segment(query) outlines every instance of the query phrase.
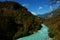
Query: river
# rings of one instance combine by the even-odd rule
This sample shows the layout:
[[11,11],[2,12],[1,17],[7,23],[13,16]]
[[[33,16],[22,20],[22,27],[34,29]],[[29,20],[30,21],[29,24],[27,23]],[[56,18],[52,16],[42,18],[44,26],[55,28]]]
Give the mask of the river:
[[42,28],[39,30],[37,30],[39,31],[35,33],[29,36],[28,36],[21,38],[20,38],[16,40],[48,40],[49,39],[48,32],[48,27],[46,25],[42,24],[41,23]]

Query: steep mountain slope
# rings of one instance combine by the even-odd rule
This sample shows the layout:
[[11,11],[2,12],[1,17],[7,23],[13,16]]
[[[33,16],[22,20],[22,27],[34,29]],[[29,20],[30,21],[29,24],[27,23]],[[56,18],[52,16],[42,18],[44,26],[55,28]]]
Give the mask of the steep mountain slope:
[[25,7],[21,6],[22,5],[16,2],[14,2],[8,1],[10,2],[7,1],[5,2],[0,2],[0,40],[16,40],[18,38],[30,35],[34,33],[35,32],[37,32],[37,30],[41,29],[42,26],[40,25],[42,21],[42,19],[35,16],[30,13]]
[[44,19],[48,19],[59,14],[60,14],[60,5],[59,7],[51,12],[41,15],[36,15],[39,17],[43,18]]
[[[57,12],[57,11],[54,12],[59,14],[57,15],[52,17],[44,21],[44,24],[48,26],[49,30],[49,35],[52,39],[53,37],[53,40],[60,40],[60,13]],[[59,12],[60,12],[60,10],[58,10]]]

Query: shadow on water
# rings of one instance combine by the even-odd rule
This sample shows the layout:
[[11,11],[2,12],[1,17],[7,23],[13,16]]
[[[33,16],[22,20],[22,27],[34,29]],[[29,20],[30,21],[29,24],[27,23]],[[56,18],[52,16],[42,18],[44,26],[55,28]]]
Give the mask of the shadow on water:
[[42,24],[40,25],[42,26],[41,30],[37,30],[39,31],[35,33],[29,36],[27,36],[22,38],[16,39],[19,40],[48,40],[49,36],[48,35],[48,27],[46,25]]

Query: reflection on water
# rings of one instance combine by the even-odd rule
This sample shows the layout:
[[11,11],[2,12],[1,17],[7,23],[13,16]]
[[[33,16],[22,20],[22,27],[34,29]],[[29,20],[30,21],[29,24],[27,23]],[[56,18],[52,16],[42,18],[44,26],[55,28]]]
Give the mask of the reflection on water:
[[43,26],[40,31],[39,29],[38,32],[26,37],[20,38],[16,40],[48,40],[49,36],[48,35],[48,30],[47,26],[44,25],[44,24],[40,24]]

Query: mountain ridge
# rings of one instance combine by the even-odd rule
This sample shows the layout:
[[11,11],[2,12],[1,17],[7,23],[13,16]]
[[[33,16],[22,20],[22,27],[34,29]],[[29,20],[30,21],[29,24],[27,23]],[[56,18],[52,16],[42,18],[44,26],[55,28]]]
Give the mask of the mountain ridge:
[[59,12],[60,8],[60,5],[59,7],[52,11],[53,12],[46,13],[42,15],[38,15],[36,16],[40,17],[44,19],[48,19],[59,14],[60,14],[60,10]]
[[48,26],[49,30],[49,35],[52,39],[53,37],[53,40],[60,40],[60,8],[58,11],[58,9],[53,12],[57,13],[57,15],[55,15],[52,17],[44,21],[44,24]]
[[35,32],[36,32],[42,28],[42,26],[40,24],[42,23],[42,19],[37,17],[37,16],[32,15],[32,13],[28,11],[28,9],[24,7],[20,4],[16,2],[8,1],[3,1],[5,2],[0,2],[0,40],[15,40],[19,38],[27,36],[33,34]]

